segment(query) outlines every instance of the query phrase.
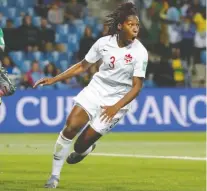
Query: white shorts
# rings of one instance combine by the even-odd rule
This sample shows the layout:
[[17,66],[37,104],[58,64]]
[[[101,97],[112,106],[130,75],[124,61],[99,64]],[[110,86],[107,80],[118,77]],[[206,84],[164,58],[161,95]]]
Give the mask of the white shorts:
[[[81,107],[86,111],[88,115],[90,120],[89,123],[90,125],[94,130],[102,135],[106,134],[108,132],[124,117],[128,110],[126,109],[121,109],[114,117],[110,123],[108,122],[101,121],[100,118],[101,112],[104,110],[100,107],[102,106],[106,106],[106,102],[103,97],[100,96],[97,91],[94,90],[88,86],[89,87],[84,88],[74,99],[75,101],[75,105],[77,105]],[[108,106],[110,106],[110,104],[107,105]]]

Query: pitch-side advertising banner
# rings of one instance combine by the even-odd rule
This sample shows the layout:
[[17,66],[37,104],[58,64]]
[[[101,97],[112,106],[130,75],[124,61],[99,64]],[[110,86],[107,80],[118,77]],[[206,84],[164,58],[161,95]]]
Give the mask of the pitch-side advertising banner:
[[[206,107],[207,101],[205,93],[206,89],[143,89],[139,96],[133,101],[132,108],[113,130],[114,131],[192,131],[205,131],[207,118],[206,113]],[[33,132],[37,133],[58,132],[64,127],[65,120],[72,108],[74,103],[73,98],[76,95],[82,90],[78,89],[73,89],[71,90],[56,91],[54,90],[32,90],[18,91],[12,96],[4,98],[1,106],[0,107],[0,132],[7,133],[29,133]]]

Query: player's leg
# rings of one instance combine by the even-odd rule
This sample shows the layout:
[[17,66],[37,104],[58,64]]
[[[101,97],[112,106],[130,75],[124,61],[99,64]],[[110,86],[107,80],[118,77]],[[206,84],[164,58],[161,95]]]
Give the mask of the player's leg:
[[127,111],[128,110],[122,110],[118,112],[111,122],[106,123],[101,121],[100,116],[97,116],[91,123],[81,134],[78,138],[74,145],[74,152],[73,152],[69,155],[67,159],[67,163],[71,164],[75,164],[83,160],[88,154],[94,150],[95,146],[95,142],[101,137],[110,131],[120,120],[120,119],[124,117]]
[[71,153],[67,159],[67,163],[71,164],[75,164],[81,161],[91,152],[95,149],[95,142],[102,137],[102,135],[94,130],[89,124],[80,135],[76,141],[74,145],[74,152]]
[[64,163],[65,159],[68,155],[70,147],[72,143],[72,139],[74,138],[84,125],[86,125],[89,120],[89,117],[87,113],[82,107],[75,105],[67,119],[66,124],[64,128],[61,132],[56,142],[54,150],[54,156],[53,160],[52,171],[50,179],[46,183],[45,187],[50,188],[56,188],[58,184],[60,176],[60,173]]

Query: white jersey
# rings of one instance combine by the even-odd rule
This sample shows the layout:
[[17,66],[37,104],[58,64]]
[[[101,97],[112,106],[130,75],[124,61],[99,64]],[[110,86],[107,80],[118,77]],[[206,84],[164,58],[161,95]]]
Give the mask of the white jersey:
[[116,35],[112,36],[111,35],[103,37],[96,41],[89,51],[85,57],[86,61],[90,63],[95,63],[101,59],[102,63],[100,67],[98,72],[94,75],[91,81],[88,86],[96,90],[100,96],[110,100],[108,104],[115,104],[120,99],[127,93],[131,90],[132,86],[132,80],[133,76],[140,77],[145,77],[146,69],[148,61],[148,54],[146,49],[139,40],[135,39],[133,43],[125,47],[120,48],[117,43]]

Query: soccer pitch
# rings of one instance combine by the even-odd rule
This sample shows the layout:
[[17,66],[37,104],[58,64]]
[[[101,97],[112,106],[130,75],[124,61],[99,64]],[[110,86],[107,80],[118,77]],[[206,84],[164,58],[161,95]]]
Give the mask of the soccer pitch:
[[[95,150],[92,155],[88,156],[85,160],[78,164],[74,165],[65,164],[61,176],[59,187],[56,191],[152,191],[202,191],[206,190],[205,137],[205,132],[199,133],[112,133],[106,136],[99,141]],[[44,185],[49,176],[51,169],[53,147],[57,138],[58,134],[0,134],[0,191],[40,191],[45,190]]]

